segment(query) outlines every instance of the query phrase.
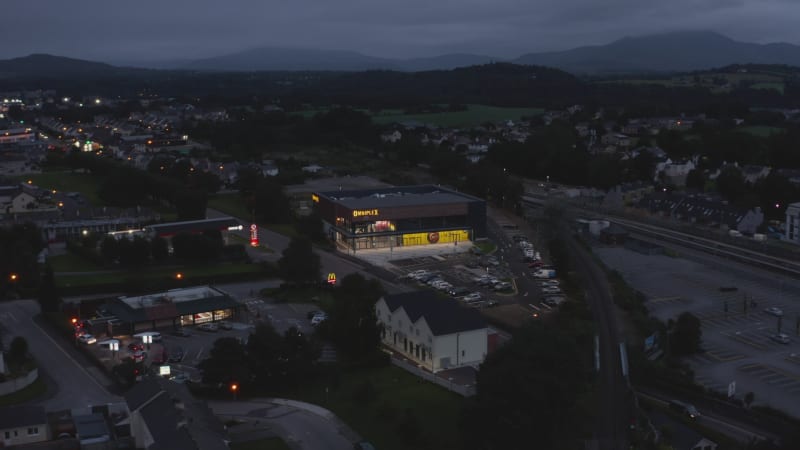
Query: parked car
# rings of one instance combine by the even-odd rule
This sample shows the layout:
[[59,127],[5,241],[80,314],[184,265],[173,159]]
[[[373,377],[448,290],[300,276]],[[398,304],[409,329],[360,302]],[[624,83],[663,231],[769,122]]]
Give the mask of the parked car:
[[452,287],[448,290],[448,294],[454,297],[458,297],[466,295],[471,292],[470,290],[464,287]]
[[209,332],[217,332],[219,329],[218,325],[214,323],[208,322],[206,323],[200,324],[198,327],[199,330]]
[[539,280],[538,283],[541,286],[558,286],[560,285],[560,281],[556,279],[548,279],[544,280]]
[[188,375],[184,373],[179,373],[172,375],[170,378],[171,381],[181,384],[183,384],[190,381],[190,379]]
[[315,316],[319,314],[322,314],[323,312],[319,310],[312,310],[307,313],[307,319],[310,320]]
[[556,287],[544,287],[540,290],[545,294],[559,294],[562,292],[560,288]]
[[177,363],[182,361],[185,356],[185,352],[183,348],[180,346],[175,346],[170,350],[169,355],[169,361]]
[[231,322],[223,320],[224,321],[221,321],[217,322],[217,324],[220,329],[227,330],[232,330],[233,328],[233,326]]
[[555,278],[556,274],[555,270],[546,270],[542,269],[537,271],[533,273],[534,278],[541,279],[548,279]]
[[143,351],[145,346],[141,343],[137,342],[133,342],[128,345],[128,349],[130,352]]
[[482,299],[482,295],[478,292],[473,292],[463,297],[463,301],[468,302],[480,301]]
[[186,328],[182,327],[176,329],[171,333],[173,336],[182,337],[189,337],[191,336],[191,332],[189,332]]
[[486,302],[485,306],[488,307],[494,307],[499,306],[499,302],[495,300],[490,300]]
[[97,342],[97,340],[93,335],[89,334],[84,334],[77,337],[78,342],[89,345],[89,344],[93,344]]
[[547,305],[552,307],[556,307],[565,301],[565,298],[560,296],[551,296],[543,299],[542,302],[543,303]]
[[776,342],[783,344],[788,344],[790,343],[790,339],[788,335],[783,333],[779,333],[771,336],[771,339]]
[[323,312],[316,315],[311,319],[311,324],[312,326],[316,326],[328,319],[328,318],[327,314]]
[[764,312],[771,315],[779,317],[783,316],[783,312],[780,308],[774,307],[769,307],[764,309]]
[[513,286],[510,282],[500,282],[493,285],[493,289],[496,291],[511,290]]

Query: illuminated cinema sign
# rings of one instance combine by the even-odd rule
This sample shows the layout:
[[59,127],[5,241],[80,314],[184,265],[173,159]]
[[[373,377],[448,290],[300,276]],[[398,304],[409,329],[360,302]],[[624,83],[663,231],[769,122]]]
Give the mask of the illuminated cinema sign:
[[353,217],[379,216],[379,210],[377,209],[369,209],[367,210],[353,210],[352,215],[353,213]]

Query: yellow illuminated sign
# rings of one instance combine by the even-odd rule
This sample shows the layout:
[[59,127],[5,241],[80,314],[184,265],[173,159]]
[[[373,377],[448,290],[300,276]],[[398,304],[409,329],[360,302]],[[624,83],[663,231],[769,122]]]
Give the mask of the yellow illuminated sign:
[[451,230],[453,231],[448,231],[424,233],[417,233],[403,234],[402,236],[403,246],[423,245],[441,243],[455,243],[469,241],[469,232],[466,230]]
[[311,197],[312,201],[316,203],[320,202],[319,201],[319,196],[315,194],[312,194]]
[[379,215],[379,210],[377,209],[369,209],[367,210],[353,210],[352,215],[353,213],[353,217],[377,216]]

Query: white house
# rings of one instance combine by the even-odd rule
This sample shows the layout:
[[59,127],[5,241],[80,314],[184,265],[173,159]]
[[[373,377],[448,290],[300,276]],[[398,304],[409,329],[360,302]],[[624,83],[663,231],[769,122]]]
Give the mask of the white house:
[[476,309],[464,307],[454,300],[441,298],[432,291],[416,291],[402,294],[387,295],[379,299],[375,306],[377,319],[382,328],[382,341],[384,345],[433,372],[459,367],[468,366],[476,367],[482,363],[488,352],[488,330],[486,322]]
[[800,244],[800,202],[789,204],[786,210],[786,222],[784,239],[791,242]]
[[394,132],[389,133],[385,133],[381,135],[381,139],[383,142],[390,143],[395,143],[402,139],[402,134],[397,130],[392,131]]
[[19,445],[41,442],[49,440],[49,429],[47,416],[43,406],[36,405],[16,405],[18,406],[0,408],[0,447],[9,447]]

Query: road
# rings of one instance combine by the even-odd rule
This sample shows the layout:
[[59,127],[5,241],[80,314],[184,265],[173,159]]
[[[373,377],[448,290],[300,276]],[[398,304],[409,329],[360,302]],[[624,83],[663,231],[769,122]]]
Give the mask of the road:
[[620,342],[616,317],[616,310],[605,273],[597,265],[589,254],[570,236],[565,236],[576,271],[583,277],[587,293],[587,300],[591,308],[599,339],[600,361],[599,373],[600,381],[600,399],[596,427],[596,441],[599,450],[614,450],[627,448],[627,426],[633,415],[631,394],[626,381],[623,377],[622,372],[619,346]]
[[48,411],[53,411],[123,401],[120,397],[110,394],[100,380],[110,383],[99,370],[89,363],[85,365],[78,362],[71,352],[76,352],[61,340],[57,341],[44,330],[32,318],[39,313],[38,304],[32,300],[18,300],[0,303],[0,322],[3,328],[3,341],[9,343],[14,336],[22,336],[27,340],[30,352],[36,360],[40,368],[40,373],[48,382],[48,397],[39,401]]
[[237,402],[208,402],[210,406],[216,415],[226,418],[231,417],[240,420],[246,420],[252,424],[256,422],[263,423],[288,443],[291,447],[306,450],[352,450],[353,444],[359,437],[330,412],[314,405],[303,404],[298,402],[272,401],[265,399]]

